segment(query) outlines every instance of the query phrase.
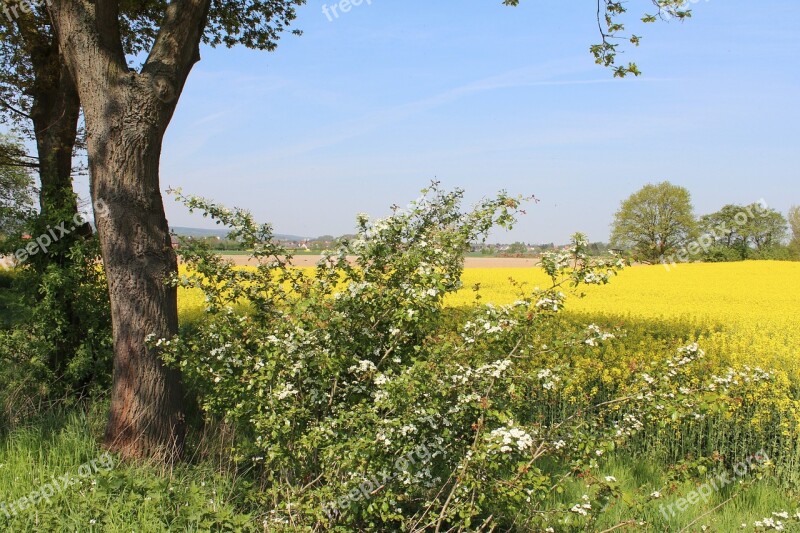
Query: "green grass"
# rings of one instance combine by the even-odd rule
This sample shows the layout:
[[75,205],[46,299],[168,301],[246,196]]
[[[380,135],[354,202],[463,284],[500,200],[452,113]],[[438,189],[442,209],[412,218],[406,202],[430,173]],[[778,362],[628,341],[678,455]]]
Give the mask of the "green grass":
[[[234,530],[256,530],[258,520],[244,511],[243,499],[250,485],[226,468],[208,461],[183,464],[171,470],[156,466],[132,466],[106,461],[97,440],[102,431],[107,403],[98,403],[92,407],[65,412],[55,411],[24,427],[17,428],[0,436],[0,531],[29,532],[51,531],[55,532],[134,531],[140,532]],[[49,502],[38,497],[39,502],[23,510],[19,509],[20,499],[36,491],[50,492],[46,485],[62,485],[65,474],[77,482],[60,490],[56,489]],[[93,459],[98,466],[92,474],[84,478],[80,474],[90,469]],[[12,501],[16,507],[16,514],[10,512]]]
[[[642,458],[631,458],[620,454],[609,458],[603,469],[603,475],[616,477],[624,497],[605,510],[596,527],[601,531],[634,519],[638,523],[631,531],[678,532],[691,525],[688,531],[709,531],[713,532],[752,531],[755,522],[771,516],[773,512],[787,512],[792,516],[800,507],[800,498],[791,495],[773,479],[768,477],[760,480],[748,475],[738,478],[732,475],[737,481],[720,490],[714,490],[705,476],[699,476],[695,479],[680,481],[671,480],[666,471],[650,459]],[[647,495],[657,491],[663,495],[659,498],[648,499],[641,507],[631,505],[629,495],[635,492]],[[580,486],[575,484],[570,492],[571,499],[566,500],[577,503],[583,493]],[[698,501],[691,505],[687,498],[693,493],[698,494]],[[796,524],[787,524],[787,531],[798,531]],[[683,499],[681,511],[677,504]],[[641,521],[646,522],[645,526],[637,525]],[[699,491],[700,487],[705,485],[706,489]],[[706,493],[706,498],[701,496],[702,491]]]
[[[197,459],[168,470],[157,466],[133,466],[115,463],[109,471],[103,469],[55,495],[49,503],[43,501],[9,519],[0,507],[0,531],[28,532],[49,531],[135,531],[139,532],[240,530],[263,531],[261,524],[268,510],[257,505],[259,498],[246,474],[211,459],[204,439],[194,434],[190,454]],[[603,466],[603,474],[617,477],[623,494],[662,491],[664,498],[647,502],[641,507],[630,505],[628,495],[609,507],[591,530],[601,531],[628,521],[645,521],[647,526],[633,525],[620,531],[678,531],[705,514],[689,531],[701,531],[701,525],[714,532],[751,531],[754,522],[779,511],[797,512],[800,501],[770,479],[757,482],[725,503],[741,487],[737,485],[715,493],[708,499],[666,518],[660,508],[674,503],[694,490],[702,480],[671,481],[666,471],[650,459],[610,456]],[[15,502],[66,474],[77,477],[81,466],[104,456],[97,440],[102,433],[107,403],[100,402],[67,411],[55,410],[24,426],[0,435],[0,503]],[[586,488],[576,482],[563,494],[553,497],[567,503],[578,503]]]

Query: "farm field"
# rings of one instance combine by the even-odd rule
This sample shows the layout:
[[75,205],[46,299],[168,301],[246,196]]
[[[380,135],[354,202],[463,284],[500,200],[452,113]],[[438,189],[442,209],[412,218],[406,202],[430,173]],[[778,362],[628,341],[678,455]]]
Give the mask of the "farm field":
[[[599,321],[622,324],[644,320],[659,323],[667,328],[673,324],[699,332],[696,338],[675,340],[699,342],[710,355],[727,364],[738,363],[784,371],[793,378],[800,379],[800,264],[794,262],[754,261],[735,263],[704,263],[680,265],[668,271],[662,266],[637,266],[626,269],[608,285],[582,288],[585,298],[571,297],[567,303],[567,310]],[[475,300],[474,286],[479,283],[482,302],[499,305],[511,303],[518,299],[520,289],[511,283],[511,279],[524,284],[524,291],[548,284],[548,279],[541,269],[534,267],[473,267],[469,262],[462,278],[464,289],[448,298],[447,305],[454,307],[468,305]],[[199,292],[181,289],[179,293],[179,308],[183,318],[195,319],[202,316],[203,302]],[[503,260],[504,264],[513,264],[519,260]]]
[[[680,265],[668,271],[662,266],[640,266],[628,268],[608,285],[586,288],[586,298],[573,298],[567,302],[567,310],[609,319],[645,319],[659,322],[688,324],[704,332],[697,340],[707,351],[741,363],[786,370],[794,378],[800,377],[800,263],[759,261],[735,263],[709,263]],[[513,302],[518,297],[508,278],[528,283],[530,287],[547,284],[548,279],[539,269],[466,269],[462,279],[466,288],[480,282],[484,301],[500,304]],[[450,305],[466,305],[473,296],[468,289],[450,298]]]

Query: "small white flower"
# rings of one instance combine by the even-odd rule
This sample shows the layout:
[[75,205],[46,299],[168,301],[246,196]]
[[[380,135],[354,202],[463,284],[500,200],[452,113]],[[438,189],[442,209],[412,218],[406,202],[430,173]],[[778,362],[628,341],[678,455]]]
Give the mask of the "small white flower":
[[282,389],[278,392],[276,396],[278,400],[283,400],[291,396],[295,395],[299,393],[299,391],[295,390],[292,384],[288,383],[283,385]]
[[352,373],[367,373],[372,372],[377,370],[375,364],[368,360],[360,360],[358,365],[354,365],[348,368],[348,371]]

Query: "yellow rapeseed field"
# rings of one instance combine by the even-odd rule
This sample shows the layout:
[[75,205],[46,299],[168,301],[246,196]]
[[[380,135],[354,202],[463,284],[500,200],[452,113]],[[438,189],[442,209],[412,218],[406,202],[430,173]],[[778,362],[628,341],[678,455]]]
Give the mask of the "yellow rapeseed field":
[[[752,262],[677,265],[668,271],[662,266],[635,266],[627,269],[608,286],[588,288],[586,298],[570,298],[566,309],[598,316],[656,320],[694,324],[706,332],[696,339],[706,351],[728,361],[785,371],[791,377],[800,378],[800,263],[760,261]],[[473,286],[479,282],[483,302],[499,304],[510,303],[517,299],[519,289],[511,284],[508,278],[527,283],[526,288],[546,287],[549,280],[539,268],[474,268],[465,270],[463,278],[464,290],[448,298],[447,304],[454,306],[467,304],[474,300]],[[200,292],[180,290],[179,301],[182,319],[194,319],[202,315],[203,304]]]
[[[679,265],[668,271],[662,266],[635,266],[627,269],[607,286],[588,288],[584,299],[573,298],[567,302],[567,309],[594,315],[652,319],[695,324],[708,332],[697,339],[705,350],[732,361],[784,370],[792,377],[800,377],[800,262],[753,261],[749,262]],[[546,287],[548,280],[540,269],[501,269],[468,269],[462,278],[466,289],[480,282],[483,301],[499,304],[513,302],[517,297],[516,288],[509,282],[509,278],[528,283],[531,288],[537,286]],[[449,299],[451,306],[466,303],[474,297],[470,290],[465,290]]]

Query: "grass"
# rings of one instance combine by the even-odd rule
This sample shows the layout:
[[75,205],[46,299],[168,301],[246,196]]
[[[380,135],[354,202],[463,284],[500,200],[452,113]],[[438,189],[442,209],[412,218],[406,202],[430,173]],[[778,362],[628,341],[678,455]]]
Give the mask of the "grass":
[[[716,490],[703,479],[674,481],[668,472],[654,464],[652,460],[617,455],[610,458],[604,466],[603,476],[612,476],[620,481],[619,488],[624,495],[638,491],[645,494],[660,492],[660,497],[650,499],[640,508],[629,504],[630,500],[624,496],[604,512],[597,525],[598,531],[611,528],[618,524],[633,520],[637,524],[628,530],[678,532],[689,526],[689,531],[702,531],[726,532],[747,530],[752,532],[754,523],[777,512],[784,511],[794,515],[800,502],[772,479],[759,480],[746,475],[721,490]],[[583,493],[582,487],[576,482],[566,494],[565,501],[578,503]],[[698,495],[696,503],[691,504],[688,499],[693,493]],[[641,521],[646,522],[647,526],[639,525]],[[742,528],[742,524],[747,524],[748,528]]]
[[[159,466],[135,466],[117,463],[98,446],[108,404],[99,402],[94,405],[65,410],[59,408],[45,413],[35,421],[0,436],[0,531],[29,532],[52,531],[133,531],[142,532],[236,530],[248,524],[255,526],[256,522],[244,503],[250,485],[228,467],[208,459],[186,463],[169,470]],[[21,509],[21,500],[36,491],[49,493],[48,485],[55,488],[53,496]]]
[[[52,497],[50,503],[43,501],[9,519],[0,506],[0,530],[17,532],[126,531],[146,532],[231,530],[260,531],[265,510],[260,508],[251,481],[234,468],[214,460],[204,447],[203,437],[195,432],[190,449],[194,460],[170,470],[157,466],[133,466],[112,462],[112,467],[82,479]],[[701,481],[694,479],[675,481],[668,471],[646,458],[618,455],[607,458],[602,473],[620,480],[621,500],[606,509],[595,529],[600,531],[628,521],[647,521],[647,526],[632,526],[622,531],[677,531],[700,518],[689,531],[700,531],[702,526],[719,533],[742,530],[741,524],[746,523],[750,532],[754,522],[779,511],[796,512],[800,501],[770,479],[756,480],[744,476],[745,488],[737,484],[711,494],[709,498],[672,514],[669,507],[696,490]],[[24,426],[0,435],[0,504],[16,502],[67,474],[77,479],[83,466],[104,455],[97,441],[102,432],[107,403],[101,402],[69,410],[55,409]],[[579,503],[585,488],[578,481],[553,498],[568,503]],[[637,491],[647,494],[659,490],[664,498],[651,500],[640,507],[631,505],[627,494]]]

